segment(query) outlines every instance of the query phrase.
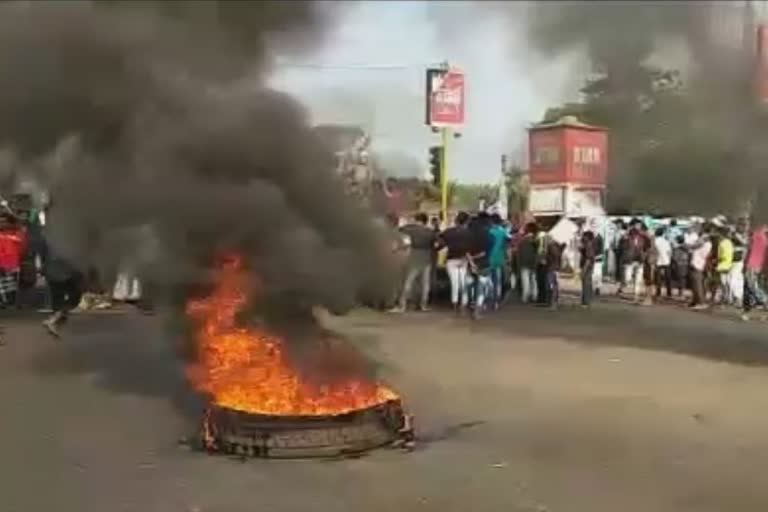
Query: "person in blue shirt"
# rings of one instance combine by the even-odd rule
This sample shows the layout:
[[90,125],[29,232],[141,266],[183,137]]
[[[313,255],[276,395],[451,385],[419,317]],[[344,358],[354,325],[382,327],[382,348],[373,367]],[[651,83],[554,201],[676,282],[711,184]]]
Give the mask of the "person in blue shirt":
[[498,309],[502,299],[504,276],[504,270],[506,263],[506,251],[510,236],[499,214],[493,214],[491,217],[491,226],[489,230],[489,261],[492,290],[491,304],[494,309]]

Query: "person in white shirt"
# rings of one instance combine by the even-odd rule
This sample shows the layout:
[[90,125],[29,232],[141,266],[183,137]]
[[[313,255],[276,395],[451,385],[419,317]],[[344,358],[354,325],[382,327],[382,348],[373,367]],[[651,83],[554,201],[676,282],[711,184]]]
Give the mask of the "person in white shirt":
[[704,228],[704,233],[690,246],[691,252],[691,281],[693,296],[690,306],[694,309],[706,309],[705,299],[704,276],[708,259],[712,249],[712,245],[708,228]]
[[657,298],[661,296],[662,287],[666,288],[666,297],[671,298],[672,279],[671,274],[672,245],[666,235],[666,229],[660,226],[655,232],[654,246],[656,254],[656,271],[655,280],[656,290],[655,297]]

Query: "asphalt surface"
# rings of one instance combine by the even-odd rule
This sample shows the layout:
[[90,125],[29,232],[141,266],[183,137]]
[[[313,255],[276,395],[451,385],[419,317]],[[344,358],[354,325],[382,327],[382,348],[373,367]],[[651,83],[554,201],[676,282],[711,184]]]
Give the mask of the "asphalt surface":
[[670,307],[639,308],[620,304],[602,304],[587,312],[570,306],[556,312],[514,306],[477,323],[440,312],[394,316],[365,311],[327,321],[367,352],[385,378],[402,393],[417,422],[421,442],[414,453],[381,450],[359,459],[327,461],[239,461],[192,452],[177,443],[198,422],[201,403],[188,390],[176,355],[178,343],[164,327],[162,318],[141,316],[132,311],[78,315],[60,342],[45,335],[34,316],[3,319],[7,344],[0,349],[0,512],[114,512],[386,511],[717,512],[768,511],[768,392],[768,324],[742,324],[724,315],[701,315]]

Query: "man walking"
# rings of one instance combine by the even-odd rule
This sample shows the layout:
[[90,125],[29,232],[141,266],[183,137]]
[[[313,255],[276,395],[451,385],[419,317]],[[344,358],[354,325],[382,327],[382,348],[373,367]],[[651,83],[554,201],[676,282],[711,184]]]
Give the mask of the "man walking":
[[647,244],[646,240],[639,228],[639,222],[633,222],[627,234],[622,243],[621,252],[623,275],[622,285],[632,286],[633,298],[634,302],[639,302],[644,279],[644,268],[646,260]]
[[390,311],[395,312],[405,312],[407,303],[411,295],[414,282],[417,278],[421,280],[421,291],[419,307],[422,311],[428,310],[430,287],[432,253],[436,246],[436,235],[434,231],[428,224],[428,216],[424,213],[417,213],[414,218],[414,222],[404,226],[399,230],[410,239],[410,250],[406,264],[406,269],[403,287],[397,306]]
[[43,271],[50,290],[53,314],[44,321],[43,325],[50,334],[58,338],[60,334],[60,329],[68,320],[69,312],[77,307],[82,297],[84,277],[81,271],[55,251],[46,240],[42,256],[43,264]]
[[484,309],[486,300],[491,294],[490,259],[491,238],[490,233],[490,217],[482,211],[471,224],[470,229],[472,240],[472,245],[468,256],[469,272],[472,282],[474,302],[473,317],[479,319]]
[[507,248],[510,237],[503,223],[501,216],[494,213],[491,217],[491,226],[489,230],[490,243],[489,252],[489,257],[490,273],[492,292],[492,305],[493,309],[498,309],[501,302],[503,292],[504,272],[505,272]]
[[439,245],[446,248],[446,270],[449,278],[451,290],[451,303],[454,311],[459,312],[465,310],[468,304],[467,273],[467,258],[471,245],[471,236],[467,226],[469,215],[463,211],[456,214],[455,225],[445,230],[440,236]]

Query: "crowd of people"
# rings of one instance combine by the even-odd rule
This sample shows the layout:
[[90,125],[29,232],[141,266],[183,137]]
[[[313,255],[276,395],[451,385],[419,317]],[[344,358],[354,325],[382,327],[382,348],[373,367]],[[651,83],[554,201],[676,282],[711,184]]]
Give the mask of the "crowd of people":
[[395,235],[392,250],[402,265],[402,280],[393,295],[391,312],[404,312],[412,299],[418,309],[425,310],[441,298],[441,280],[446,281],[446,298],[457,313],[466,312],[478,317],[510,300],[557,309],[560,298],[560,275],[567,267],[580,281],[582,307],[589,308],[608,282],[616,283],[616,293],[639,304],[648,305],[661,300],[686,300],[690,308],[697,310],[718,306],[740,307],[743,319],[748,320],[754,308],[766,308],[766,297],[764,285],[767,242],[765,224],[755,224],[750,228],[746,218],[730,223],[722,217],[685,226],[672,219],[654,226],[638,218],[610,223],[610,229],[598,229],[586,219],[576,220],[577,228],[572,238],[565,240],[533,221],[518,227],[495,214],[458,212],[451,227],[440,229],[439,223],[420,212],[402,226],[397,217],[388,219]]
[[643,221],[635,219],[627,225],[618,223],[613,251],[617,265],[619,294],[627,287],[631,289],[631,296],[637,302],[649,304],[663,296],[669,299],[673,298],[673,289],[678,297],[685,297],[686,290],[690,290],[689,308],[701,310],[716,306],[732,306],[742,309],[742,316],[746,321],[755,307],[766,308],[764,285],[767,241],[765,224],[755,224],[750,228],[746,218],[731,224],[721,217],[712,221],[698,223],[686,229],[680,228],[673,219],[668,226],[657,227],[652,234]]
[[[496,310],[520,284],[521,297],[524,302],[534,301],[555,307],[559,299],[558,272],[561,266],[563,245],[539,229],[535,223],[528,224],[519,236],[513,228],[497,214],[479,213],[474,216],[460,211],[455,219],[454,225],[444,230],[428,222],[428,215],[418,213],[411,222],[400,227],[393,248],[402,263],[403,281],[396,293],[395,305],[391,312],[404,312],[414,290],[414,283],[420,282],[418,308],[423,311],[429,308],[430,299],[434,297],[432,285],[438,275],[437,266],[444,268],[449,284],[450,304],[457,313],[467,312],[478,318],[485,310]],[[398,219],[391,219],[393,228]],[[511,271],[515,263],[515,271]]]

